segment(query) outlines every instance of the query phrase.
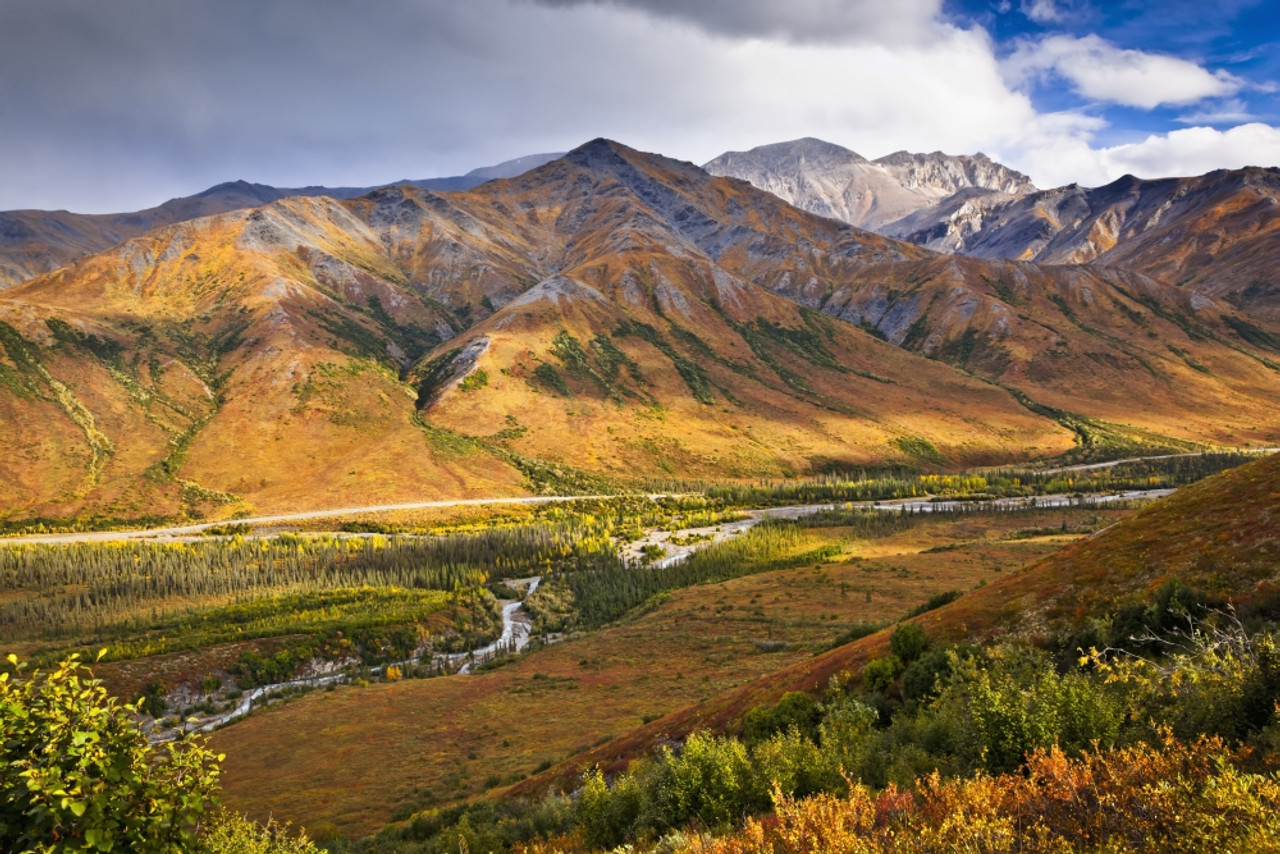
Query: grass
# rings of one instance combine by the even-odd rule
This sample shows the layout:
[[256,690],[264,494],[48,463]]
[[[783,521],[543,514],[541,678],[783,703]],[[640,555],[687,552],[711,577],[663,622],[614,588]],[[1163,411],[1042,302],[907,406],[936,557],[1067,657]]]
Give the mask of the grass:
[[894,620],[936,595],[992,581],[1050,553],[1080,534],[1021,539],[1016,532],[1030,528],[1060,528],[1064,517],[1076,531],[1113,521],[1122,511],[1041,511],[1007,514],[974,514],[953,520],[918,516],[908,528],[874,540],[852,539],[853,527],[834,525],[803,529],[788,553],[795,558],[821,550],[830,553],[824,560],[676,590],[613,626],[544,648],[484,675],[339,688],[251,718],[215,735],[215,748],[228,754],[224,777],[228,804],[256,815],[285,817],[316,831],[357,835],[373,831],[394,815],[492,793],[485,782],[496,775],[504,786],[588,751],[602,739],[627,732],[669,714],[743,686],[784,667],[804,663],[841,636]]

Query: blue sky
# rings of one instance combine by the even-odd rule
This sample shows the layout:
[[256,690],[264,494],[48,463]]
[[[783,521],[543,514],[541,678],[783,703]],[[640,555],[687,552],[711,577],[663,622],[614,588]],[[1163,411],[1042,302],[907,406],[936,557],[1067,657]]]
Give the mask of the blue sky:
[[1280,0],[1120,0],[402,0],[111,0],[0,0],[0,209],[31,207],[101,212],[142,208],[234,178],[286,186],[316,184],[360,186],[453,174],[530,153],[565,150],[598,136],[701,164],[722,152],[814,135],[874,158],[898,150],[985,153],[1027,173],[1042,188],[1073,182],[1095,186],[1129,173],[1149,178],[1280,162]]
[[[1137,142],[1148,136],[1197,125],[1225,129],[1252,121],[1276,125],[1280,108],[1277,84],[1280,80],[1280,3],[1257,0],[1220,0],[1216,2],[1129,0],[1122,2],[1085,2],[1081,0],[966,0],[948,3],[943,10],[962,26],[980,26],[990,33],[999,56],[1006,58],[1056,39],[1098,39],[1119,50],[1176,59],[1221,77],[1223,93],[1188,102],[1137,106],[1082,92],[1077,84],[1058,68],[1039,75],[1024,85],[1039,112],[1076,110],[1100,117],[1107,125],[1093,138],[1101,146]],[[1188,97],[1199,93],[1191,86]]]

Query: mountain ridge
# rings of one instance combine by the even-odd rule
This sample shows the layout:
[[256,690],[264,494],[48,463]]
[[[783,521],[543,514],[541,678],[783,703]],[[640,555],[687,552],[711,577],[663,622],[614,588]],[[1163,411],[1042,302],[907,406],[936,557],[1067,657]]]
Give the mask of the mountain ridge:
[[[107,214],[80,214],[62,210],[50,211],[30,209],[0,211],[0,290],[52,271],[89,254],[93,254],[162,226],[243,208],[256,207],[291,196],[326,196],[342,200],[366,194],[377,187],[334,187],[315,185],[293,188],[282,188],[241,180],[225,181],[192,195],[173,199],[142,211]],[[466,190],[489,180],[513,176],[561,155],[535,154],[472,170],[466,175],[395,182],[409,184],[431,190]]]
[[1027,177],[991,160],[983,154],[957,157],[940,153],[918,154],[899,151],[873,161],[839,145],[814,138],[765,145],[743,152],[726,152],[703,166],[711,174],[744,179],[803,209],[875,231],[922,210],[962,190],[1021,195],[1036,190]]
[[1137,274],[947,257],[800,210],[742,180],[712,177],[695,166],[597,139],[526,173],[448,195],[401,184],[348,200],[300,196],[165,227],[0,294],[0,421],[14,426],[16,450],[3,474],[15,484],[6,513],[138,515],[143,507],[190,515],[307,508],[326,502],[385,503],[422,495],[519,494],[584,474],[632,484],[654,478],[775,477],[878,464],[977,465],[1134,445],[1172,449],[1273,440],[1274,381],[1265,351],[1239,336],[1247,320],[1223,302],[1199,302]]

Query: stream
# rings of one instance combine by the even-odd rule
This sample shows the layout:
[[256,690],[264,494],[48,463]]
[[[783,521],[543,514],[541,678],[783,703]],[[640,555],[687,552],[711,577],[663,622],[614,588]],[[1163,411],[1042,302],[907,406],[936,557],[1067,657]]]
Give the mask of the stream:
[[[483,663],[502,654],[521,652],[528,647],[531,636],[531,622],[523,607],[523,599],[502,601],[502,633],[499,638],[484,646],[467,652],[435,654],[417,657],[370,668],[367,672],[380,675],[387,667],[403,667],[429,663],[450,667],[459,665],[457,674],[469,674],[474,665]],[[153,730],[153,742],[168,741],[183,733],[193,731],[207,733],[247,715],[256,705],[263,706],[262,700],[275,692],[306,688],[316,688],[348,681],[357,675],[346,671],[264,685],[250,690],[242,696],[236,707],[203,720],[177,728]],[[510,580],[509,584],[524,587],[524,598],[533,593],[541,581],[540,575],[527,578]]]
[[[887,511],[932,513],[950,511],[977,506],[1013,509],[1032,506],[1046,508],[1069,506],[1082,501],[1081,497],[1065,494],[997,499],[979,503],[971,501],[941,501],[924,498],[877,502],[829,503],[768,508],[744,511],[746,518],[714,526],[676,531],[651,531],[624,549],[623,558],[633,566],[643,565],[642,550],[645,545],[657,545],[665,550],[664,556],[647,564],[652,567],[665,568],[682,562],[697,550],[739,535],[766,519],[792,519],[849,506]],[[519,600],[502,601],[502,634],[494,642],[468,652],[432,654],[372,668],[368,671],[378,675],[387,667],[400,667],[431,663],[457,668],[458,675],[471,674],[473,667],[503,654],[521,652],[529,646],[532,622],[523,607],[525,598],[536,590],[541,580],[540,575],[527,578],[511,580],[510,584],[524,588],[524,596]],[[155,728],[150,736],[153,741],[168,741],[190,731],[209,732],[245,716],[271,694],[292,689],[315,688],[348,681],[357,674],[339,672],[261,686],[246,692],[234,709],[175,728]],[[1173,489],[1123,491],[1109,495],[1094,495],[1082,500],[1095,503],[1161,498],[1172,493]],[[672,537],[695,538],[684,544],[673,544]]]

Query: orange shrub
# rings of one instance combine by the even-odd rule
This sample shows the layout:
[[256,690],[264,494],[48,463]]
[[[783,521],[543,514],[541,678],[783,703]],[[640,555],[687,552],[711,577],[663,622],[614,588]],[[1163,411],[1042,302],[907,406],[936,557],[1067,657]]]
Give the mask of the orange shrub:
[[922,852],[980,851],[995,854],[1085,854],[1089,852],[1273,852],[1280,851],[1280,778],[1240,772],[1219,739],[1203,738],[1186,745],[1166,736],[1162,744],[1093,752],[1073,760],[1057,748],[1037,751],[1029,756],[1027,774],[979,775],[961,780],[946,780],[935,774],[917,781],[915,794],[889,788],[877,797],[859,784],[844,798],[822,795],[800,800],[777,798],[775,816],[749,820],[740,831],[718,839],[697,838],[680,849],[683,854],[915,854]]

